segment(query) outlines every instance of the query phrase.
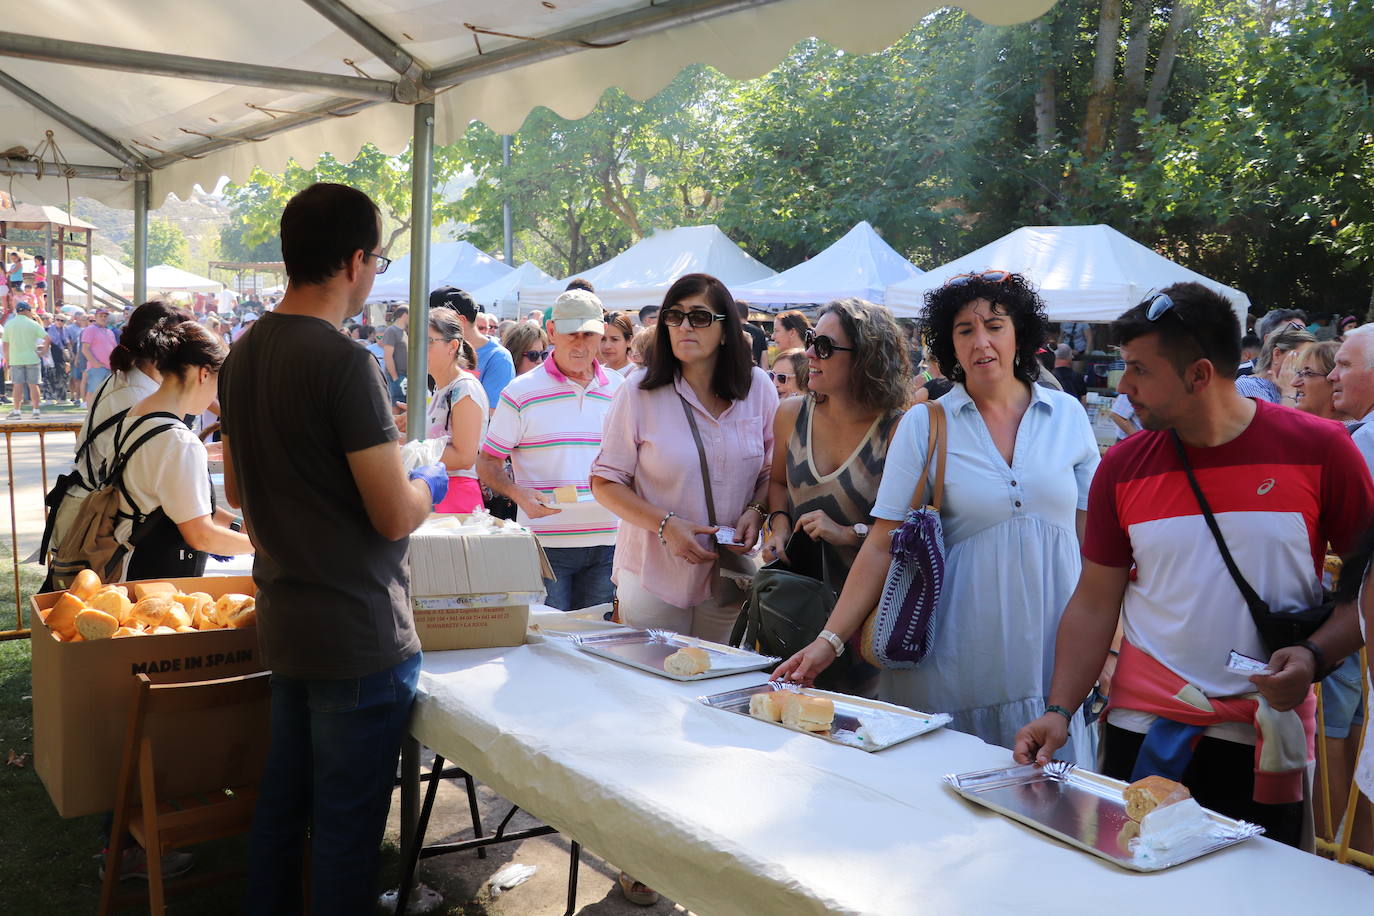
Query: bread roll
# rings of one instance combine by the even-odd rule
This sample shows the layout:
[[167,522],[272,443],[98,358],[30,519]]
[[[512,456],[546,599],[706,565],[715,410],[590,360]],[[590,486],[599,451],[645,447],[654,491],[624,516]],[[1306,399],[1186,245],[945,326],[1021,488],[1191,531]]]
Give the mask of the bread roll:
[[213,599],[209,599],[198,606],[192,614],[191,626],[199,630],[211,630],[223,628],[215,616],[215,604]]
[[75,621],[77,630],[84,639],[89,640],[110,638],[119,628],[118,620],[113,616],[102,611],[88,608],[77,614]]
[[160,622],[163,625],[177,629],[191,626],[191,617],[183,606],[173,601]]
[[780,722],[782,718],[782,701],[785,693],[776,691],[753,694],[750,698],[750,707],[749,712],[751,716],[773,722]]
[[711,664],[709,655],[704,649],[693,647],[684,647],[670,655],[664,660],[664,668],[667,673],[680,676],[690,676],[702,673],[710,669]]
[[178,632],[173,628],[165,626],[158,626],[152,629],[150,635],[173,635]]
[[84,601],[69,591],[61,596],[53,607],[48,613],[44,621],[50,630],[60,635],[63,640],[71,640],[77,633],[75,621],[76,616],[88,607]]
[[1191,797],[1189,790],[1182,784],[1157,775],[1150,775],[1129,785],[1123,792],[1128,817],[1136,821],[1140,821],[1153,810]]
[[193,627],[188,625],[175,628],[177,633],[186,633],[199,632]]
[[133,607],[130,619],[137,623],[151,627],[156,627],[162,624],[169,611],[175,608],[180,610],[180,606],[168,598],[155,596],[142,598]]
[[89,569],[83,569],[77,574],[69,591],[77,597],[83,600],[92,596],[101,588],[101,580],[95,572]]
[[827,698],[809,696],[798,694],[795,699],[787,702],[784,709],[782,723],[786,726],[812,732],[824,732],[830,729],[834,716],[834,702]]
[[135,601],[140,601],[149,597],[159,597],[170,599],[177,594],[177,589],[171,582],[161,581],[149,581],[132,583]]
[[146,635],[140,630],[135,628],[124,626],[120,626],[113,635],[112,638],[125,638]]
[[111,587],[105,587],[88,601],[88,607],[107,613],[124,625],[131,618],[134,605],[125,594]]
[[221,627],[228,626],[230,620],[243,604],[254,600],[251,596],[235,593],[225,593],[215,602],[214,611],[214,618]]
[[255,599],[248,597],[232,614],[226,625],[231,628],[242,628],[254,626],[256,621]]
[[186,611],[194,623],[197,611],[207,605],[213,606],[215,600],[208,593],[200,592],[187,594],[179,593],[173,596],[173,600],[177,601]]
[[573,485],[557,486],[553,492],[554,500],[559,503],[576,503],[578,500],[578,494],[577,487]]

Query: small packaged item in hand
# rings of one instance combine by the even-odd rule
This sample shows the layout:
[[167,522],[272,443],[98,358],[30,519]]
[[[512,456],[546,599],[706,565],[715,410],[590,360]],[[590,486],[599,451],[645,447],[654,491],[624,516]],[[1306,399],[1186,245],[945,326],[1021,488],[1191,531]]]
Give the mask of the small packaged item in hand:
[[715,533],[716,543],[724,545],[740,546],[736,530],[732,527],[724,526],[720,526]]
[[1227,671],[1247,676],[1258,674],[1263,675],[1274,675],[1273,669],[1266,663],[1245,655],[1231,649],[1226,666]]

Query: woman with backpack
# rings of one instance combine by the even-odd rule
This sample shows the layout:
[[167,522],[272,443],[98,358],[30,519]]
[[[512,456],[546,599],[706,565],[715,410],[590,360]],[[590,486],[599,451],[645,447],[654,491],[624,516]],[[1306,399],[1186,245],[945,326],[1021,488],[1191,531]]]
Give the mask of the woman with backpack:
[[136,403],[116,425],[113,464],[121,494],[119,522],[115,529],[115,540],[131,549],[124,578],[129,580],[203,575],[207,554],[240,555],[254,551],[248,536],[242,533],[240,520],[214,506],[205,447],[183,418],[201,415],[216,398],[219,372],[229,349],[196,322],[172,317],[156,324],[147,334],[149,349],[156,353],[155,366],[162,379],[157,391]]
[[426,438],[448,440],[441,459],[449,472],[448,496],[434,508],[439,513],[468,513],[483,508],[483,500],[475,466],[479,447],[485,436],[488,418],[487,399],[479,379],[471,371],[477,361],[473,349],[463,338],[463,332],[455,314],[451,309],[438,308],[429,313],[428,332],[428,364],[436,389],[431,397],[427,414]]
[[85,496],[101,486],[113,452],[114,427],[133,405],[156,392],[162,380],[156,366],[156,353],[150,334],[157,326],[195,320],[189,312],[162,301],[150,301],[138,307],[132,314],[110,356],[112,374],[96,391],[77,437],[73,471],[59,478],[46,500],[50,508],[49,529],[45,534],[43,555],[50,560],[49,548],[55,549],[69,529]]

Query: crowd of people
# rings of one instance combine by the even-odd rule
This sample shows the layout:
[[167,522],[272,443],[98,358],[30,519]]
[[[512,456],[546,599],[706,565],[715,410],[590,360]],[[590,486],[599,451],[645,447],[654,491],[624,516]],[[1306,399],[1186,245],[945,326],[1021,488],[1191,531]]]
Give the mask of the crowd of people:
[[[432,512],[506,511],[535,533],[549,558],[548,605],[568,611],[615,602],[621,622],[726,641],[745,597],[733,573],[763,562],[812,568],[837,594],[832,614],[811,643],[778,666],[773,676],[806,685],[854,650],[890,567],[890,538],[926,497],[918,488],[938,410],[948,462],[940,515],[947,558],[929,655],[915,668],[881,670],[846,659],[842,689],[953,717],[952,727],[1008,749],[1022,763],[1067,759],[1124,779],[1153,773],[1184,781],[1204,806],[1263,825],[1276,840],[1303,844],[1304,777],[1318,728],[1340,753],[1344,776],[1374,794],[1374,751],[1357,760],[1348,738],[1361,713],[1352,659],[1374,601],[1361,595],[1372,543],[1362,538],[1374,515],[1374,326],[1309,329],[1300,313],[1260,319],[1251,366],[1242,366],[1242,329],[1228,300],[1199,283],[1174,284],[1129,309],[1111,326],[1124,367],[1117,389],[1129,409],[1118,444],[1102,455],[1084,404],[1083,362],[1106,329],[1049,323],[1039,293],[1019,274],[997,269],[957,277],[928,294],[919,321],[904,327],[884,308],[853,298],[775,316],[771,340],[716,277],[689,273],[640,313],[608,312],[589,283],[574,280],[551,307],[502,323],[459,288],[433,290],[422,328],[399,306],[383,330],[351,324],[384,266],[376,206],[358,190],[321,183],[293,197],[282,216],[282,247],[290,284],[285,298],[226,346],[217,329],[158,302],[140,306],[96,365],[104,367],[83,432],[88,490],[146,417],[170,427],[219,398],[229,512],[204,498],[205,454],[197,438],[176,431],[129,473],[157,461],[178,468],[185,494],[139,485],[134,514],[166,513],[158,543],[192,554],[255,552],[260,637],[273,677],[272,749],[254,831],[249,892],[264,912],[296,896],[308,821],[315,889],[349,913],[370,891],[400,737],[418,676],[419,650],[407,599],[406,536]],[[1297,645],[1266,646],[1222,554],[1227,544],[1238,571],[1275,612],[1320,605],[1327,551],[1347,556],[1332,615]],[[398,441],[412,422],[443,446],[438,463],[405,471]],[[427,408],[417,411],[406,356],[425,333]],[[1268,661],[1273,673],[1245,677],[1226,670],[1230,650]],[[137,568],[151,575],[184,575],[161,547]],[[1325,678],[1327,701],[1325,723],[1317,723],[1310,685]],[[623,874],[629,899],[651,903],[654,892]],[[349,767],[320,768],[311,757],[349,760]]]

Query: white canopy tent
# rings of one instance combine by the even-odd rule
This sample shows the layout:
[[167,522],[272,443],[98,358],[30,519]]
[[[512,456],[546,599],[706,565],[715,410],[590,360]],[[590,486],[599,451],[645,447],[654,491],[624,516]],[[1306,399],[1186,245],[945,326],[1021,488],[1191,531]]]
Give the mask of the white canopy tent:
[[160,293],[184,292],[189,293],[212,293],[217,294],[225,289],[224,284],[195,274],[176,267],[164,264],[151,267],[147,271],[148,290]]
[[[92,257],[93,267],[93,279],[100,287],[125,297],[132,295],[134,274],[131,268],[107,255],[96,255]],[[60,296],[64,302],[85,306],[91,304],[88,297],[87,266],[85,262],[70,258],[61,264],[61,274],[66,282]],[[50,275],[55,277],[57,272],[55,263]],[[97,288],[98,295],[102,292]]]
[[[606,308],[636,310],[646,305],[658,305],[673,282],[684,274],[699,272],[715,276],[732,289],[774,275],[774,271],[751,257],[714,224],[659,230],[603,264],[573,275],[591,282]],[[523,287],[520,292],[521,306],[542,307],[552,304],[565,287],[570,277],[552,285]]]
[[531,262],[526,261],[505,275],[471,292],[475,301],[501,318],[518,317],[520,288],[527,286],[542,286],[554,284],[555,280]]
[[1246,294],[1179,265],[1106,225],[1088,226],[1022,227],[985,246],[912,279],[887,288],[887,305],[897,316],[916,316],[922,307],[924,294],[961,274],[990,269],[1006,269],[1025,275],[1043,297],[1051,321],[1109,322],[1140,301],[1148,292],[1179,282],[1197,281],[1228,297],[1243,325],[1251,302]]
[[750,283],[732,291],[736,297],[755,305],[807,304],[822,303],[848,297],[855,297],[883,305],[887,287],[919,275],[921,271],[888,245],[867,221],[860,221],[841,238],[810,259],[771,277]]
[[[470,291],[499,279],[513,272],[512,268],[466,241],[435,243],[429,246],[427,293],[443,286],[451,286]],[[396,258],[385,274],[377,279],[367,301],[374,302],[410,300],[411,296],[410,281],[412,253]]]

